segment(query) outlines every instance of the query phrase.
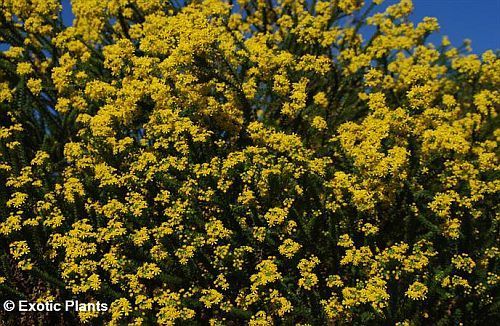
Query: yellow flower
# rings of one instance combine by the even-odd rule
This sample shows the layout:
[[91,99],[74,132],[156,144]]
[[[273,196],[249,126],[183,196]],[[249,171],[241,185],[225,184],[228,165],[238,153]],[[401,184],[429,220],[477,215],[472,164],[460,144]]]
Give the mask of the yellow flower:
[[280,254],[288,258],[292,258],[301,247],[301,245],[294,241],[290,239],[287,239],[283,241],[283,243],[278,247]]
[[42,81],[39,79],[30,78],[27,82],[27,86],[34,95],[39,95],[42,90]]
[[323,118],[319,116],[315,116],[313,119],[312,124],[311,124],[313,128],[314,128],[321,131],[327,129],[327,123]]
[[251,275],[250,280],[252,282],[251,289],[254,290],[261,286],[267,285],[268,283],[272,283],[282,278],[281,272],[278,272],[278,268],[274,261],[274,257],[270,257],[269,259],[265,259],[256,266],[257,272],[256,274]]
[[24,76],[22,75],[27,75],[33,72],[33,68],[31,64],[27,62],[20,62],[17,66],[17,70],[16,70],[19,75]]
[[427,286],[422,283],[418,281],[415,281],[415,282],[411,284],[406,292],[406,294],[410,299],[415,300],[424,300],[426,297],[428,290]]

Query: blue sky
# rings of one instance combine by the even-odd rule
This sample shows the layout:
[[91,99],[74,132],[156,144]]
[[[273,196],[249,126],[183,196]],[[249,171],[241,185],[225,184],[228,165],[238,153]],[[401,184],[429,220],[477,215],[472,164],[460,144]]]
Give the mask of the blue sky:
[[[500,0],[413,0],[415,9],[413,16],[413,21],[420,21],[423,17],[428,16],[436,17],[440,23],[441,29],[439,35],[448,35],[452,43],[457,46],[460,45],[463,39],[468,38],[472,40],[472,48],[475,53],[481,53],[488,49],[500,49]],[[433,42],[439,43],[440,36],[429,39]],[[387,1],[389,3],[396,1]]]

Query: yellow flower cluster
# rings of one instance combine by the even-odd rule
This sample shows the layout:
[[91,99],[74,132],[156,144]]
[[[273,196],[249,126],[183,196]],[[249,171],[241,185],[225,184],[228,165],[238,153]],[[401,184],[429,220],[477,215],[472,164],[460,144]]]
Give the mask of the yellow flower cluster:
[[68,317],[92,324],[143,325],[207,324],[218,325],[437,324],[485,324],[493,320],[498,304],[499,159],[500,58],[492,50],[480,55],[469,53],[468,46],[455,48],[445,38],[439,46],[427,42],[427,36],[439,28],[434,17],[415,24],[409,21],[413,1],[403,0],[380,9],[381,0],[298,1],[224,0],[176,1],[146,0],[72,0],[73,26],[64,26],[59,0],[8,0],[1,2],[0,42],[10,45],[0,56],[0,238],[1,248],[0,290],[35,299],[98,301],[109,303],[110,311],[84,312]]

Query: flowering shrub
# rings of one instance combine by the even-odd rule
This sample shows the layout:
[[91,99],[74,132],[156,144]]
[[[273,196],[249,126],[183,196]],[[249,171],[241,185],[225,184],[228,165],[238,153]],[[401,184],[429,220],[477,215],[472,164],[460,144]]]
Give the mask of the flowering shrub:
[[[155,324],[269,325],[274,324],[379,324],[416,325],[483,324],[498,318],[498,228],[499,216],[498,111],[500,103],[500,59],[492,50],[477,57],[466,46],[453,48],[445,37],[440,45],[427,44],[426,38],[439,28],[436,19],[426,18],[415,26],[408,18],[413,8],[410,0],[403,0],[382,10],[379,0],[365,3],[359,0],[311,1],[300,0],[176,1],[148,0],[71,0],[75,19],[71,28],[63,25],[59,0],[6,0],[2,2],[0,40],[10,46],[0,56],[0,230],[1,260],[0,289],[2,298],[26,298],[32,301],[77,299],[82,302],[108,302],[111,308],[106,312],[84,311],[56,316],[48,314],[24,315],[25,322],[60,320],[66,323]],[[1,312],[4,320],[17,317]]]

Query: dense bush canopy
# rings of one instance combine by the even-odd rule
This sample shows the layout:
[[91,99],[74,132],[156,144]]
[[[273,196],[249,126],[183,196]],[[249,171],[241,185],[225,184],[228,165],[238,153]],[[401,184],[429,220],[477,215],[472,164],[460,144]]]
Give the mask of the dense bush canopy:
[[[71,0],[75,19],[71,27],[63,25],[59,0],[3,0],[1,6],[0,41],[7,45],[0,54],[0,297],[61,301],[72,297],[84,302],[108,302],[110,311],[62,314],[34,313],[21,316],[26,324],[41,322],[135,324],[293,325],[351,324],[418,325],[484,324],[498,318],[498,238],[499,206],[498,122],[500,71],[498,53],[471,54],[468,43],[455,49],[445,37],[440,44],[430,44],[425,39],[440,27],[433,17],[414,25],[408,18],[414,5],[408,0],[380,9],[381,0],[365,3],[359,0],[306,1],[302,0],[174,1],[152,0]],[[0,318],[19,322],[19,317],[2,311]]]

